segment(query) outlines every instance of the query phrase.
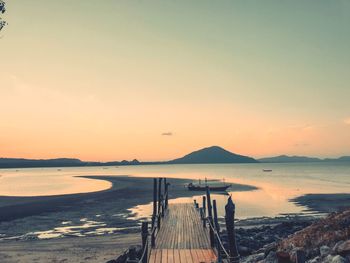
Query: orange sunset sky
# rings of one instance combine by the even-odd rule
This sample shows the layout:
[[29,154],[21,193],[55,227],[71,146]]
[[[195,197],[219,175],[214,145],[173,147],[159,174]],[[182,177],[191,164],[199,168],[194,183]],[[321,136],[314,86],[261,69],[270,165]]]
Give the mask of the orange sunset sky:
[[350,17],[350,5],[347,1],[240,1],[111,1],[7,1],[7,11],[4,16],[8,23],[0,35],[0,157],[47,158],[70,157],[88,160],[104,161],[136,158],[143,161],[164,160],[175,158],[202,147],[218,145],[236,153],[257,157],[285,154],[330,157],[350,154]]

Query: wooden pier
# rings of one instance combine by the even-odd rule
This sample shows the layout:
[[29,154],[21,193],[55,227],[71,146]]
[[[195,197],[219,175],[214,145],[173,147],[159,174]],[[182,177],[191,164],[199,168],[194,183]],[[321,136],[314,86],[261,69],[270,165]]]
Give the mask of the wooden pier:
[[168,184],[165,178],[154,179],[153,204],[153,214],[150,228],[148,221],[142,222],[142,254],[138,259],[133,252],[126,262],[130,263],[212,263],[216,262],[239,263],[239,256],[235,240],[234,225],[234,217],[235,207],[230,196],[225,207],[225,217],[228,240],[227,249],[223,244],[220,237],[220,227],[218,221],[217,209],[215,200],[211,201],[210,192],[208,186],[202,200],[202,208],[196,201],[189,203],[168,204]]
[[185,263],[216,262],[217,258],[210,244],[208,228],[204,228],[199,215],[193,204],[170,204],[165,215],[159,232],[157,235],[155,243],[155,247],[151,249],[150,259],[149,262],[152,263],[160,262],[164,263],[183,262]]

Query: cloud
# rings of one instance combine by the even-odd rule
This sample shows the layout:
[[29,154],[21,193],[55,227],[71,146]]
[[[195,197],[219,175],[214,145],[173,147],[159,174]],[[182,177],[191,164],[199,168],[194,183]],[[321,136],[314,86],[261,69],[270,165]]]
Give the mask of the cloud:
[[173,136],[173,133],[171,132],[165,132],[160,135],[164,136]]
[[310,145],[309,143],[303,142],[298,142],[294,144],[294,147],[306,147]]
[[350,125],[350,117],[345,119],[344,120],[343,122],[347,125]]

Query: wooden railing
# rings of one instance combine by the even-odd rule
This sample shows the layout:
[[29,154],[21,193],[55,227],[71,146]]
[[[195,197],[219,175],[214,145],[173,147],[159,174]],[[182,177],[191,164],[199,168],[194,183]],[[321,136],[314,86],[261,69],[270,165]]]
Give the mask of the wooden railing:
[[[150,248],[154,248],[156,244],[156,237],[161,227],[162,218],[165,216],[168,206],[168,191],[169,185],[166,178],[158,178],[158,180],[154,177],[153,186],[153,210],[151,224],[151,229],[149,234],[148,227],[148,222],[142,222],[142,233],[141,231],[142,239],[142,254],[139,260],[135,262],[142,263],[147,263],[149,260],[149,252]],[[151,240],[151,247],[149,245],[149,236]],[[162,181],[164,186],[164,190],[162,192]],[[132,261],[128,262],[132,263]]]
[[[200,215],[203,222],[203,227],[205,228],[209,225],[209,235],[211,247],[216,250],[217,258],[219,263],[223,262],[223,259],[231,263],[239,263],[239,255],[236,242],[234,226],[234,222],[235,206],[230,195],[225,208],[225,216],[226,228],[228,237],[228,241],[229,251],[226,250],[221,239],[220,234],[220,226],[218,220],[217,208],[216,204],[216,200],[213,200],[213,205],[211,202],[211,198],[210,193],[208,185],[206,191],[206,196],[202,196],[202,202],[203,204],[201,208],[195,199],[194,202],[195,206],[199,211]],[[206,210],[208,215],[206,217]]]
[[[204,228],[209,227],[209,234],[210,244],[216,253],[217,257],[217,262],[222,263],[220,262],[239,263],[239,255],[235,237],[234,222],[235,206],[230,195],[225,208],[225,220],[228,239],[228,251],[225,247],[220,236],[220,227],[218,219],[216,200],[211,201],[209,186],[206,190],[206,195],[202,197],[202,206],[201,208],[195,199],[194,202],[195,207],[199,212]],[[129,260],[128,263],[149,263],[150,249],[156,247],[156,237],[162,225],[162,219],[167,212],[168,204],[168,185],[166,178],[154,179],[153,192],[153,209],[150,232],[149,231],[148,221],[142,222],[142,253],[140,259],[133,260]],[[162,190],[162,185],[164,185],[164,190]]]

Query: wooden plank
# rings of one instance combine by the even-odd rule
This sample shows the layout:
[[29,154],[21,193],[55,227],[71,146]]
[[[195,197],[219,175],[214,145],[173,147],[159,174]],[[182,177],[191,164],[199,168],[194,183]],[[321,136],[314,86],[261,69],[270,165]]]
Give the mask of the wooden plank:
[[156,250],[151,250],[150,255],[149,262],[155,262],[155,258]]
[[184,249],[180,249],[178,250],[179,252],[180,258],[180,262],[183,263],[189,263],[191,262],[187,262],[185,251]]
[[150,262],[153,263],[168,263],[190,263],[194,262],[198,263],[205,262],[216,262],[216,256],[210,245],[208,232],[208,228],[203,228],[199,213],[193,206],[192,204],[170,204],[166,214],[163,219],[159,230],[156,237],[156,247],[151,249]]
[[161,262],[164,263],[168,262],[167,257],[167,249],[162,249],[161,252],[162,250]]
[[160,249],[155,249],[156,251],[155,263],[161,263],[162,261],[162,250]]
[[174,249],[168,249],[167,252],[168,257],[168,261],[166,262],[171,263],[177,263],[174,259]]
[[184,252],[186,257],[187,263],[193,263],[194,262],[191,254],[190,249],[184,249]]
[[180,259],[180,254],[178,249],[173,249],[174,261],[176,263],[180,262],[181,263],[182,263]]

